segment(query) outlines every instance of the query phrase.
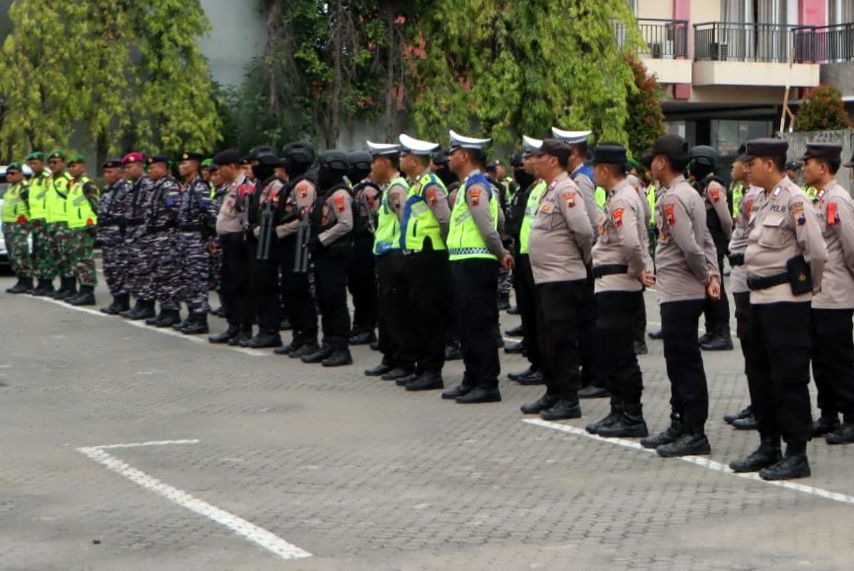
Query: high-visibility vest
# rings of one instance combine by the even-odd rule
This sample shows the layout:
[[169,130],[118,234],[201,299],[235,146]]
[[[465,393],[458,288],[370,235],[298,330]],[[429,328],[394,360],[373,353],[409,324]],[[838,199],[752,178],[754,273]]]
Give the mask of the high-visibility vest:
[[493,227],[497,230],[499,202],[488,179],[479,171],[467,177],[457,194],[455,202],[451,215],[450,228],[447,242],[450,261],[460,261],[470,259],[484,259],[497,260],[496,256],[491,253],[473,218],[466,199],[469,187],[478,184],[484,188],[488,196],[490,213],[492,217]]
[[58,176],[52,176],[49,181],[48,185],[47,200],[47,223],[67,222],[68,218],[67,213],[67,197],[71,181],[71,176],[66,172]]
[[407,181],[402,177],[398,176],[390,181],[384,189],[381,204],[378,210],[377,225],[375,236],[373,252],[376,255],[384,255],[388,253],[392,250],[400,249],[401,233],[400,224],[396,212],[391,209],[389,202],[389,194],[388,190],[395,186],[401,186],[408,189]]
[[97,216],[88,198],[85,194],[85,184],[92,182],[89,178],[84,176],[79,179],[74,179],[69,188],[66,209],[68,221],[68,226],[73,229],[90,227],[97,225]]
[[744,191],[744,184],[740,182],[736,182],[731,186],[732,200],[732,215],[733,219],[737,218],[740,209],[740,205],[743,197]]
[[445,184],[432,172],[427,171],[414,184],[410,186],[404,212],[404,217],[402,222],[400,244],[402,249],[416,251],[422,251],[425,238],[430,238],[433,250],[445,250],[445,242],[441,235],[440,225],[425,196],[425,191],[432,186],[438,187],[442,191],[446,193]]
[[27,182],[23,181],[9,187],[3,196],[2,223],[11,223],[26,222],[30,216],[28,203],[26,199],[21,196],[21,193],[28,188]]
[[646,197],[650,210],[649,226],[655,226],[656,197],[656,188],[654,182],[648,185],[646,192]]
[[29,182],[30,195],[29,199],[30,219],[35,220],[43,220],[47,218],[47,196],[49,189],[51,179],[47,171],[43,171],[40,175],[32,177]]
[[544,180],[539,180],[532,189],[527,199],[525,213],[521,224],[520,233],[520,254],[528,254],[528,243],[532,225],[537,212],[543,197],[547,190],[548,186]]

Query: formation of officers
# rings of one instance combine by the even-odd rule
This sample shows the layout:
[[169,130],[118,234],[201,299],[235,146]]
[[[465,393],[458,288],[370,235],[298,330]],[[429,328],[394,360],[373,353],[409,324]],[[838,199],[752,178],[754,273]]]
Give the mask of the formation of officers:
[[[588,133],[553,129],[551,139],[523,138],[523,151],[513,156],[514,185],[486,161],[489,140],[450,133],[450,149],[403,134],[396,143],[367,143],[367,152],[316,151],[308,141],[290,143],[279,155],[271,147],[257,147],[246,156],[229,149],[206,161],[201,153],[182,153],[174,177],[168,156],[131,154],[104,162],[102,191],[86,176],[85,158],[56,151],[47,156],[37,151],[26,157],[33,176],[26,180],[20,164],[8,165],[3,220],[18,283],[8,291],[63,299],[73,305],[94,305],[96,240],[103,251],[104,275],[114,300],[103,312],[190,334],[208,333],[208,312],[225,317],[229,327],[209,342],[259,348],[329,367],[352,364],[349,345],[370,343],[382,356],[380,364],[364,372],[415,391],[444,389],[442,366],[458,351],[466,368],[461,382],[441,395],[460,404],[499,402],[499,284],[512,269],[528,371],[508,375],[521,384],[545,386],[542,396],[521,409],[549,420],[581,418],[580,398],[610,396],[610,412],[585,429],[602,437],[634,437],[663,457],[706,454],[712,449],[705,433],[709,403],[701,350],[732,350],[722,272],[727,257],[751,403],[725,420],[740,428],[757,428],[761,441],[755,452],[731,463],[731,469],[775,480],[810,476],[805,444],[819,434],[830,444],[854,443],[854,200],[835,180],[842,161],[839,145],[810,144],[802,159],[804,181],[817,190],[811,198],[786,175],[788,143],[773,138],[749,141],[734,164],[730,189],[715,175],[718,154],[709,147],[693,147],[676,135],[664,135],[636,164],[621,145],[604,143],[588,150]],[[643,377],[636,354],[646,352],[644,289],[654,286],[660,299],[661,332],[671,392],[670,426],[651,436],[642,409]],[[813,423],[808,388],[811,362],[822,416]],[[219,291],[222,307],[211,311],[207,298],[210,290]],[[292,342],[283,346],[280,329],[292,328]],[[698,339],[699,318],[706,314],[706,334]],[[351,321],[347,298],[349,288],[355,312]]]

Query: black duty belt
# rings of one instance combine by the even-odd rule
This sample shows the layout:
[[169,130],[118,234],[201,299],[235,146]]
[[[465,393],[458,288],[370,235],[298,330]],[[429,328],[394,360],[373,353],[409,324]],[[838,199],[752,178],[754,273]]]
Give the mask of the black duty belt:
[[734,267],[736,266],[740,266],[744,265],[745,261],[745,256],[742,252],[741,254],[731,254],[729,257],[730,264]]
[[789,283],[790,279],[788,273],[782,273],[776,275],[765,277],[748,277],[747,282],[748,287],[751,291],[764,290],[779,285]]
[[594,267],[593,270],[593,274],[594,278],[599,278],[610,275],[624,274],[628,273],[628,266],[619,264],[607,264]]

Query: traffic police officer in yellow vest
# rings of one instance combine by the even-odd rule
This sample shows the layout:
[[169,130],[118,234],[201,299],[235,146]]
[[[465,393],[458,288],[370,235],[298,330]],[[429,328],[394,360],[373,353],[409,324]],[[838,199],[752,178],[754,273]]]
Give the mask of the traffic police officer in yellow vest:
[[94,255],[95,237],[96,239],[98,188],[86,174],[85,158],[81,155],[77,155],[68,160],[69,172],[73,178],[70,184],[66,204],[66,210],[71,241],[71,263],[74,274],[80,285],[79,293],[75,296],[68,297],[65,301],[74,306],[94,305],[96,301],[94,295],[97,279]]
[[55,274],[59,275],[61,282],[60,287],[52,297],[61,300],[77,295],[76,282],[71,262],[71,253],[72,245],[71,234],[68,228],[67,199],[72,176],[66,171],[66,156],[63,150],[55,150],[48,157],[48,164],[52,174],[48,183],[47,202],[47,215],[48,229],[51,257]]
[[11,266],[17,278],[17,283],[5,292],[13,294],[29,293],[33,290],[32,263],[28,239],[30,233],[29,188],[20,163],[10,163],[6,168],[6,180],[9,186],[3,196],[2,222],[3,234]]
[[[810,326],[813,295],[821,290],[827,250],[815,212],[807,195],[783,173],[788,145],[787,141],[765,138],[747,142],[746,157],[750,164],[750,183],[763,187],[765,194],[760,206],[753,211],[745,257],[750,292],[749,343],[747,374],[753,409],[760,437],[760,447],[746,458],[732,462],[730,466],[735,472],[757,472],[765,480],[782,480],[810,476],[810,468],[806,453],[806,445],[812,434],[811,410],[808,386],[811,342]],[[787,443],[786,455],[781,457],[780,437]]]
[[491,139],[466,137],[450,131],[450,168],[462,181],[453,206],[447,242],[454,288],[454,302],[465,369],[464,377],[458,386],[442,393],[442,398],[456,401],[461,404],[496,402],[501,400],[498,384],[500,366],[495,336],[498,325],[498,311],[496,302],[499,266],[512,269],[514,259],[504,247],[498,230],[499,218],[499,198],[483,171],[486,160],[485,148]]
[[410,184],[401,225],[400,247],[404,253],[409,295],[408,308],[409,312],[408,327],[414,335],[415,378],[404,385],[407,391],[418,391],[440,389],[444,387],[441,373],[445,359],[446,317],[449,311],[446,305],[450,297],[448,289],[450,283],[448,255],[445,242],[449,230],[450,210],[445,185],[429,168],[431,154],[439,148],[438,144],[416,139],[402,133],[399,138],[401,154],[400,167]]

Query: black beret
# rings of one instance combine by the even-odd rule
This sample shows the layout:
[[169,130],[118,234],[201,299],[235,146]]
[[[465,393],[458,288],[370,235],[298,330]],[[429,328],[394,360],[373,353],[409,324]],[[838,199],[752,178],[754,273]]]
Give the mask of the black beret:
[[357,170],[368,171],[371,169],[372,157],[370,153],[362,151],[348,153],[347,158],[351,169]]
[[772,157],[785,156],[789,146],[788,142],[783,140],[772,138],[761,138],[748,141],[746,145],[744,156],[747,162],[756,157]]
[[235,164],[239,164],[242,158],[241,153],[237,150],[233,149],[229,149],[219,153],[214,156],[214,164],[218,165]]
[[170,160],[168,156],[164,154],[159,154],[149,157],[147,160],[147,165],[151,165],[157,163],[163,163],[167,165],[169,164]]
[[534,151],[530,154],[537,155],[548,155],[556,157],[560,160],[564,161],[568,160],[569,155],[571,151],[569,145],[556,139],[545,139],[537,151]]
[[345,152],[334,150],[328,150],[321,153],[318,157],[318,162],[321,169],[325,169],[343,171],[347,171],[349,168],[349,163]]
[[603,143],[598,145],[593,149],[592,158],[593,164],[602,164],[625,165],[627,161],[627,155],[626,150],[622,145],[615,143]]
[[123,166],[123,162],[121,158],[109,158],[102,164],[102,168],[106,169],[107,168],[120,168]]
[[797,161],[790,161],[785,164],[785,170],[790,170],[797,171],[801,170],[802,166],[801,162]]
[[516,152],[511,155],[510,163],[512,167],[517,168],[521,168],[523,165],[523,152]]
[[197,152],[190,152],[185,151],[181,155],[179,159],[181,161],[188,160],[192,160],[202,162],[205,158],[205,154]]
[[806,151],[801,159],[801,160],[805,160],[809,158],[816,158],[828,160],[840,160],[841,158],[842,146],[834,143],[807,143]]
[[689,152],[689,146],[687,141],[683,138],[677,135],[671,134],[667,134],[658,138],[653,145],[652,152],[653,156],[663,155],[669,157],[687,157]]

